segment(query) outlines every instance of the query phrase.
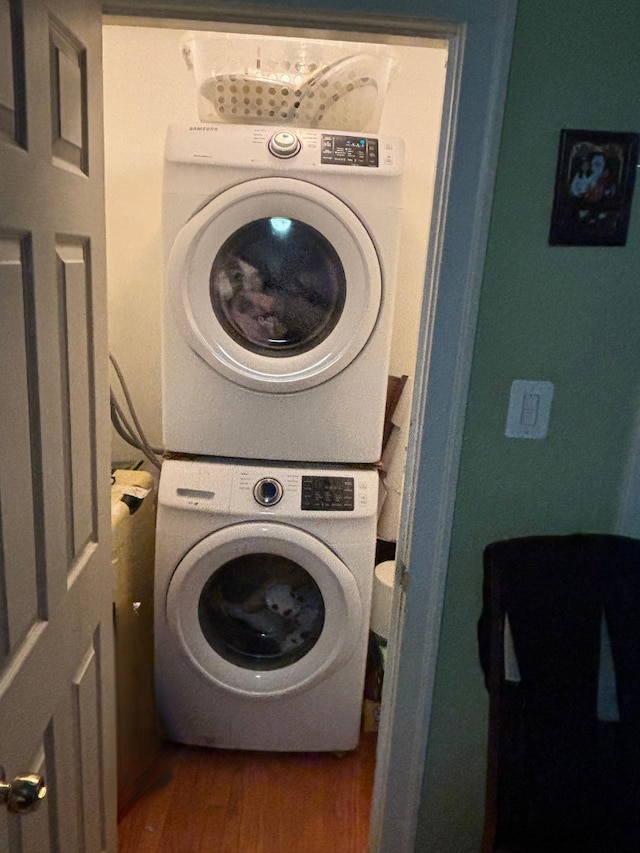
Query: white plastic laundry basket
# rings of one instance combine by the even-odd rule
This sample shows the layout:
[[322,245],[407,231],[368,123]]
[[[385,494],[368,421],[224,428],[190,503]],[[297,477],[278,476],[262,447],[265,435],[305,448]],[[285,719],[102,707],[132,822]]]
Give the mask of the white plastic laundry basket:
[[183,54],[194,75],[198,101],[198,113],[201,121],[322,127],[370,132],[378,131],[384,99],[396,60],[387,48],[376,45],[280,37],[195,32],[186,35],[182,43]]

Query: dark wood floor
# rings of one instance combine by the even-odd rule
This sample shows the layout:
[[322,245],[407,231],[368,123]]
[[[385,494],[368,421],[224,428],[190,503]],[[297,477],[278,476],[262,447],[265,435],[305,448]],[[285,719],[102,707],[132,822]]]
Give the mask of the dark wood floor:
[[163,753],[168,778],[165,783],[138,799],[122,818],[119,825],[119,853],[366,853],[375,763],[376,734],[362,734],[359,749],[342,757],[323,753],[287,754],[226,751],[167,745]]

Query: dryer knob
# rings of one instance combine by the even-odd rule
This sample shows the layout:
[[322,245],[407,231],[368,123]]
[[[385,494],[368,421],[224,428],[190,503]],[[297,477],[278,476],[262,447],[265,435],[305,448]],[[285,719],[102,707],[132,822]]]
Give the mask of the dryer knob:
[[275,156],[282,159],[293,157],[301,150],[301,143],[298,137],[294,134],[288,131],[279,131],[274,134],[269,141],[268,146],[270,152]]
[[278,503],[282,497],[283,493],[283,488],[279,481],[267,477],[260,480],[256,483],[253,490],[253,494],[256,501],[263,506],[272,506]]

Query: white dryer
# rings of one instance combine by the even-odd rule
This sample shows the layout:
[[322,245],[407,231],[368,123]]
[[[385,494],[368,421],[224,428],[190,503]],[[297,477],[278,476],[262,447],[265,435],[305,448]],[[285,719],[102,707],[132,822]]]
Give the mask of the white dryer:
[[385,406],[393,301],[400,230],[403,144],[400,139],[305,129],[293,131],[268,127],[205,124],[170,127],[166,140],[163,209],[166,272],[163,329],[163,441],[168,450],[205,455],[305,462],[367,463],[379,460]]
[[156,554],[155,631],[155,678],[158,710],[168,737],[176,742],[213,747],[281,751],[349,750],[358,746],[375,552],[378,473],[369,468],[259,466],[211,460],[174,461],[165,462],[160,478]]

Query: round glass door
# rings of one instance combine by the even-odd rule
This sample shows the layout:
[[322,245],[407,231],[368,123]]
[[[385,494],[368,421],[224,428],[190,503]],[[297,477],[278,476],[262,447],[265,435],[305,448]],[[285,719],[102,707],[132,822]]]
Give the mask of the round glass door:
[[324,623],[325,606],[320,589],[309,573],[294,561],[276,554],[258,553],[235,558],[219,568],[205,584],[198,603],[198,619],[204,636],[214,650],[222,657],[238,666],[260,671],[276,669],[294,663],[310,651],[320,636]]
[[273,522],[245,522],[230,525],[202,539],[182,558],[170,581],[166,602],[167,623],[179,649],[203,677],[230,691],[247,695],[284,695],[306,689],[346,662],[352,654],[362,630],[363,613],[358,586],[352,573],[327,545],[299,528]]
[[341,317],[346,298],[346,278],[343,266],[335,249],[319,231],[304,222],[281,217],[261,218],[240,228],[226,240],[213,261],[210,278],[212,307],[222,327],[240,346],[264,356],[283,357],[305,353],[317,346],[332,332]]
[[251,180],[234,186],[207,202],[178,233],[167,262],[166,300],[179,331],[191,348],[219,373],[243,387],[273,393],[293,392],[318,385],[345,369],[365,347],[375,327],[382,301],[382,282],[380,262],[369,232],[351,209],[328,191],[302,180],[274,177]]

